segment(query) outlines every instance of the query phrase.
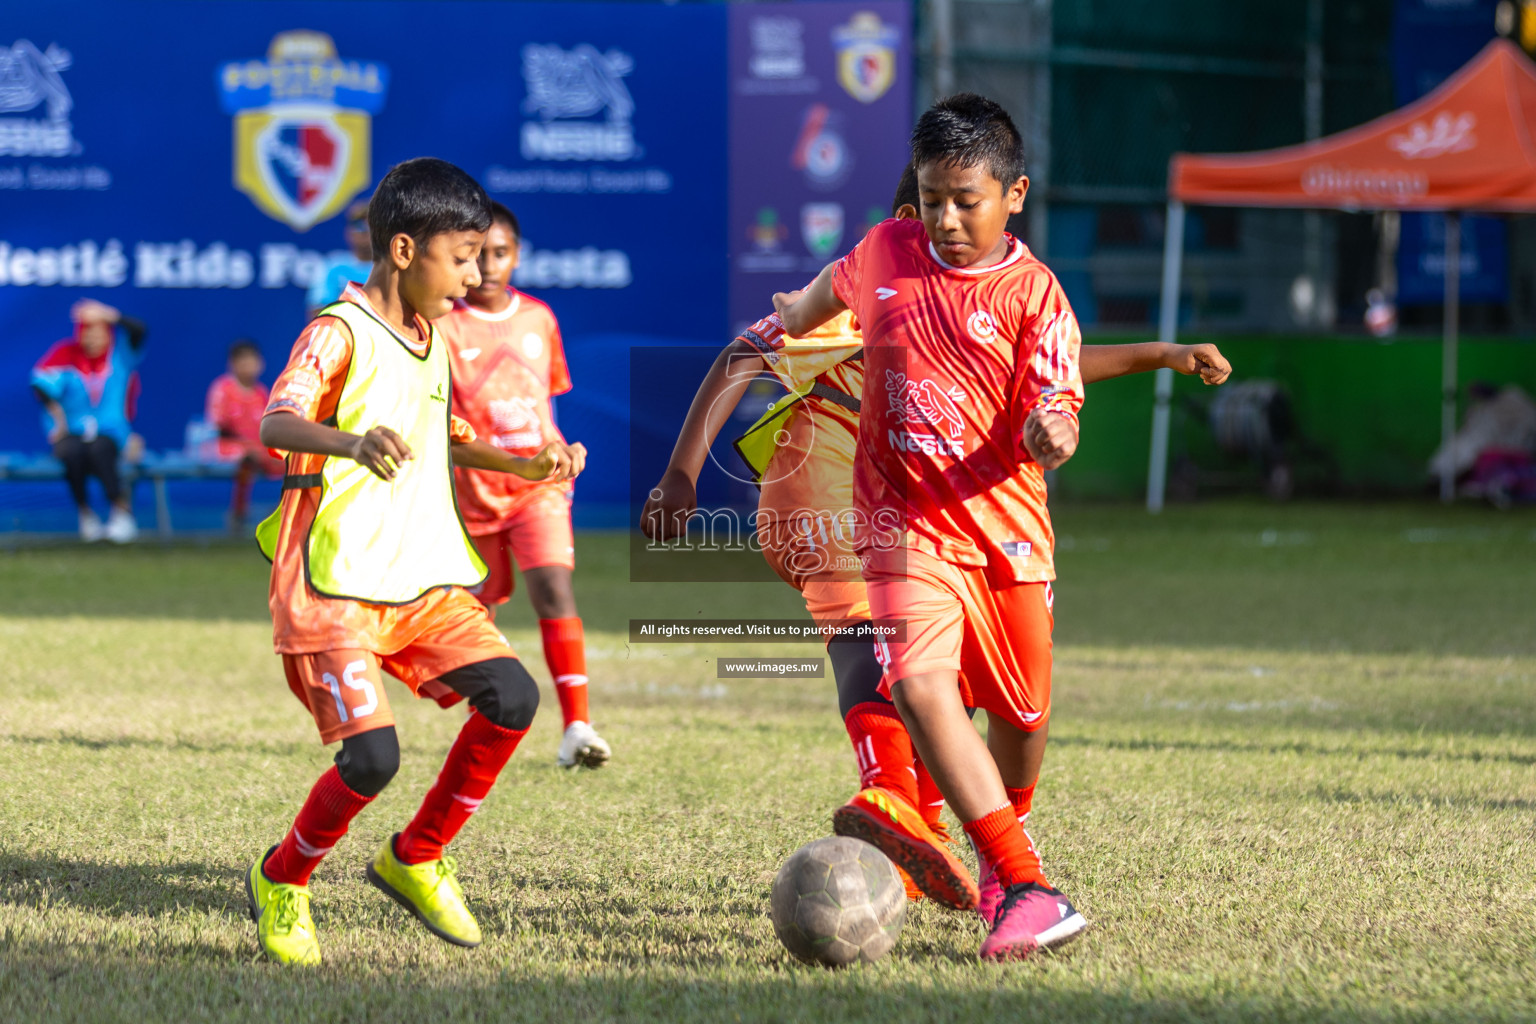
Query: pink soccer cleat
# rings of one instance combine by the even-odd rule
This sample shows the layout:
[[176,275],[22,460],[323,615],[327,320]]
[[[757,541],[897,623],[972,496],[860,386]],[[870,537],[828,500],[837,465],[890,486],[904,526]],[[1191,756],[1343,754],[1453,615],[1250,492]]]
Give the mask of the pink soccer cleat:
[[1087,922],[1061,892],[1035,883],[1020,883],[1007,888],[979,954],[982,959],[998,961],[1026,958],[1038,949],[1059,946],[1073,939],[1087,927]]
[[1004,899],[1005,893],[992,864],[978,854],[979,896],[977,907],[978,912],[985,923],[991,926]]

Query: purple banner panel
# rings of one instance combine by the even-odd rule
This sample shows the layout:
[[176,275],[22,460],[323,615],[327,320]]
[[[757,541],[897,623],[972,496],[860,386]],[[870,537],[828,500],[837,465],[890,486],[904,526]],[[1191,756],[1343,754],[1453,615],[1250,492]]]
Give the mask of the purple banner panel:
[[729,208],[729,314],[735,331],[772,311],[772,292],[804,287],[826,263],[846,253],[872,225],[889,216],[892,197],[907,158],[912,116],[911,7],[905,0],[732,5],[729,20],[730,129]]

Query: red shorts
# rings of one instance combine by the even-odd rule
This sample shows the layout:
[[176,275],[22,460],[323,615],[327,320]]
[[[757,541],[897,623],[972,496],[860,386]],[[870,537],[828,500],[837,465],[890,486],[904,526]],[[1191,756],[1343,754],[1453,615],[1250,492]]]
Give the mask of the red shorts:
[[1024,583],[994,590],[982,569],[961,567],[916,550],[904,549],[885,554],[876,552],[866,573],[871,611],[876,620],[895,619],[906,623],[903,641],[876,642],[877,656],[886,670],[879,689],[888,697],[893,683],[916,675],[939,671],[954,672],[965,704],[997,714],[1023,731],[1041,728],[1049,717],[1053,612],[1053,595],[1049,582]]
[[485,582],[469,590],[485,605],[505,603],[514,591],[513,561],[520,571],[552,566],[574,569],[574,547],[569,494],[555,489],[543,489],[518,508],[509,520],[496,531],[473,535],[472,540],[489,570]]
[[463,699],[438,679],[444,674],[467,665],[496,658],[517,656],[492,622],[484,606],[467,598],[443,609],[444,613],[405,647],[385,656],[360,649],[343,649],[310,654],[283,654],[282,659],[289,687],[312,714],[324,745],[395,723],[383,685],[381,671],[395,676],[419,697],[430,697],[446,708]]

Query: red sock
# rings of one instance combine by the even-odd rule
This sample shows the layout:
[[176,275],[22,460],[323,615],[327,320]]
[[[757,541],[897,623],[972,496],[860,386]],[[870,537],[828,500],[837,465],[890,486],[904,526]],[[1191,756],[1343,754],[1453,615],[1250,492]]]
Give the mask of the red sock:
[[585,657],[583,624],[579,616],[556,619],[539,619],[545,661],[554,681],[565,725],[567,729],[573,722],[589,722],[587,698],[587,671]]
[[979,856],[995,867],[999,882],[1005,887],[1020,883],[1031,882],[1047,885],[1038,855],[1024,830],[1020,827],[1012,805],[1003,805],[981,818],[964,824],[964,830],[971,839]]
[[263,866],[263,873],[273,882],[298,885],[306,885],[313,870],[347,831],[350,821],[375,798],[358,794],[345,785],[334,765],[322,775],[313,787],[289,832]]
[[1018,788],[1006,787],[1005,791],[1019,821],[1023,825],[1031,811],[1035,785],[1031,783],[1029,787]]
[[867,702],[853,706],[845,720],[845,726],[854,746],[860,774],[861,788],[877,786],[898,794],[916,809],[920,806],[914,765],[915,757],[910,737],[894,705]]
[[243,522],[248,511],[250,494],[252,488],[254,473],[253,469],[247,463],[243,462],[238,466],[233,480],[230,511],[233,518],[236,522]]
[[932,827],[939,823],[945,802],[944,797],[919,757],[915,764],[917,791],[920,803],[918,807],[925,821]]
[[404,864],[415,864],[441,858],[445,847],[478,809],[527,730],[513,731],[493,724],[478,713],[470,716],[462,728],[437,779],[414,818],[396,840],[395,854]]

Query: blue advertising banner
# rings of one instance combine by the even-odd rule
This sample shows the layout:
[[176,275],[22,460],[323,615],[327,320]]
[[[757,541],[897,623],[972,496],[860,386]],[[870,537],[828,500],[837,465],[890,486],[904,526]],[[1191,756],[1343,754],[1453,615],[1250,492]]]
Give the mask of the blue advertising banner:
[[[1397,104],[1403,106],[1427,94],[1473,57],[1495,35],[1495,0],[1398,0],[1395,6],[1392,37],[1394,90]],[[1444,300],[1444,218],[1438,213],[1403,213],[1398,253],[1398,303],[1438,304]],[[1507,226],[1500,218],[1471,214],[1462,217],[1461,295],[1463,302],[1508,302]]]
[[772,292],[803,287],[825,264],[847,252],[871,225],[889,216],[892,195],[908,158],[907,139],[912,123],[911,10],[906,2],[877,1],[733,5],[729,29],[730,124],[730,320],[734,330],[770,313]]
[[[344,255],[342,212],[396,162],[418,155],[439,155],[471,171],[521,218],[525,245],[516,283],[550,303],[562,325],[576,391],[561,403],[562,425],[595,450],[582,493],[625,498],[627,447],[612,425],[627,420],[628,389],[608,347],[586,340],[623,333],[718,341],[726,331],[726,9],[718,6],[543,3],[77,0],[9,6],[0,35],[0,451],[45,449],[28,370],[51,343],[70,334],[69,306],[81,296],[95,297],[147,322],[150,330],[136,427],[153,449],[178,448],[234,338],[256,338],[273,377],[306,319],[304,291],[330,257]],[[581,428],[590,425],[611,437],[611,453]]]

